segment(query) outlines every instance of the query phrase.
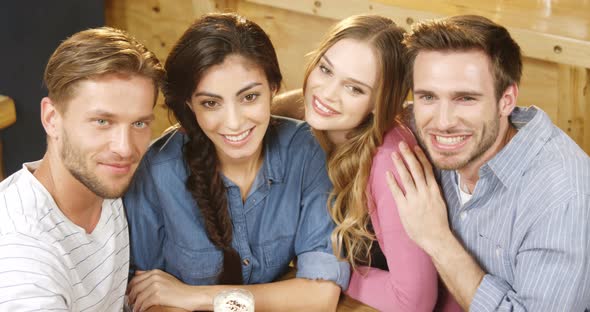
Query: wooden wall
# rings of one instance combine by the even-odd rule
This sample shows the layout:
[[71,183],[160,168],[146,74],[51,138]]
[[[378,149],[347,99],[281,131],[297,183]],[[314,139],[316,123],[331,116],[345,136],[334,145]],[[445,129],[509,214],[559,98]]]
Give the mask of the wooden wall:
[[[554,7],[546,8],[547,1],[523,0],[517,2],[452,0],[443,2],[398,0],[367,1],[363,0],[249,0],[106,0],[106,20],[109,25],[127,30],[143,42],[163,60],[173,44],[193,20],[202,14],[213,11],[235,11],[256,22],[268,33],[275,46],[284,76],[284,90],[299,88],[302,84],[302,78],[306,60],[305,55],[316,47],[325,32],[337,20],[353,14],[372,12],[390,17],[404,28],[419,20],[457,14],[480,14],[505,25],[521,46],[525,55],[524,74],[520,89],[519,106],[537,105],[547,112],[554,122],[590,154],[590,3],[565,0],[554,3]],[[170,124],[167,113],[163,107],[158,106],[154,137]]]

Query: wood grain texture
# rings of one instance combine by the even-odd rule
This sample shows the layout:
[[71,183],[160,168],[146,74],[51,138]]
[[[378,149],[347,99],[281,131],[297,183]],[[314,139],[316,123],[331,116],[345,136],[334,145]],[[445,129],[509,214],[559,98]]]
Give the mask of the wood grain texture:
[[[590,43],[590,1],[539,1],[533,0],[511,1],[456,0],[438,1],[381,0],[303,0],[297,1],[279,0],[106,0],[107,24],[129,31],[164,61],[171,46],[195,18],[211,10],[220,11],[236,11],[259,24],[269,35],[275,46],[284,78],[283,91],[301,88],[307,59],[305,55],[314,50],[327,30],[339,19],[354,14],[371,12],[391,17],[402,26],[408,28],[420,18],[433,18],[456,14],[479,14],[490,18],[508,27],[525,52],[524,69],[518,104],[523,106],[536,105],[545,110],[555,123],[575,140],[586,152],[590,153],[590,99],[589,93]],[[156,111],[157,118],[154,124],[153,137],[157,136],[172,123],[160,97]],[[561,44],[561,52],[556,54],[553,49],[557,43]]]

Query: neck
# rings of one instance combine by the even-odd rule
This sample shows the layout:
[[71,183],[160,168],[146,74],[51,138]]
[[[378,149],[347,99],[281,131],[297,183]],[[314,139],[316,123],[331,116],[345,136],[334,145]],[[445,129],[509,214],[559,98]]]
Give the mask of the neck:
[[[246,199],[258,171],[263,163],[262,144],[255,153],[250,157],[242,159],[225,159],[220,157],[220,165],[222,173],[239,187],[243,201]],[[222,153],[218,153],[219,156]]]
[[58,207],[67,218],[75,224],[85,229],[87,233],[91,233],[94,229],[100,218],[103,199],[99,197],[91,191],[76,179],[63,164],[60,158],[55,156],[49,150],[41,161],[39,166],[33,174],[37,179],[46,189],[52,197]]
[[507,145],[512,138],[516,135],[517,131],[513,125],[506,121],[504,126],[501,125],[497,139],[491,147],[483,154],[479,157],[473,160],[464,167],[458,170],[461,177],[461,182],[468,192],[472,193],[479,178],[479,170],[484,164],[490,160]]
[[326,131],[326,134],[331,143],[335,145],[340,145],[344,143],[348,140],[347,136],[349,132],[349,130],[329,130],[331,131]]

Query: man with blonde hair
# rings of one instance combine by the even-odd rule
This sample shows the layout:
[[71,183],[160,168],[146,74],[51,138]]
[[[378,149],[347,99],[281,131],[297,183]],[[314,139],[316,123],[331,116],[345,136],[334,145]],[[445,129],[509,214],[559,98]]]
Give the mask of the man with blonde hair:
[[50,94],[41,100],[41,120],[47,135],[47,151],[40,161],[23,164],[23,168],[0,183],[0,311],[42,310],[97,311],[120,311],[123,306],[129,266],[129,240],[126,218],[120,197],[126,190],[141,158],[147,149],[151,136],[150,123],[153,119],[153,109],[164,70],[157,58],[136,40],[120,30],[103,27],[76,33],[61,44],[49,59],[43,78]]
[[[404,41],[409,50],[410,78],[414,95],[413,114],[413,129],[425,153],[419,147],[413,151],[405,144],[400,144],[400,153],[393,153],[393,161],[397,169],[396,178],[389,174],[388,179],[404,227],[410,237],[430,255],[444,283],[464,311],[587,311],[590,307],[590,158],[562,131],[553,124],[547,114],[537,107],[517,107],[518,86],[522,70],[520,49],[505,28],[481,16],[456,16],[450,18],[418,23]],[[451,298],[440,294],[443,310],[453,310]],[[438,171],[442,194],[426,154]]]

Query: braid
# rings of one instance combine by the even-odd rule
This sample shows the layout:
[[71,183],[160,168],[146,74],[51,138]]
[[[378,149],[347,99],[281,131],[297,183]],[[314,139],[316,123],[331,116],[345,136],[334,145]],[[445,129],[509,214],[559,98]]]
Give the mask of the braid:
[[239,253],[231,246],[233,234],[233,228],[227,202],[225,187],[218,170],[216,153],[211,142],[197,126],[196,129],[192,129],[195,133],[189,133],[190,140],[184,146],[184,156],[188,163],[190,173],[186,182],[187,189],[197,203],[205,223],[205,227],[208,237],[212,243],[223,251],[223,266],[218,278],[218,284],[243,284],[242,270]]

